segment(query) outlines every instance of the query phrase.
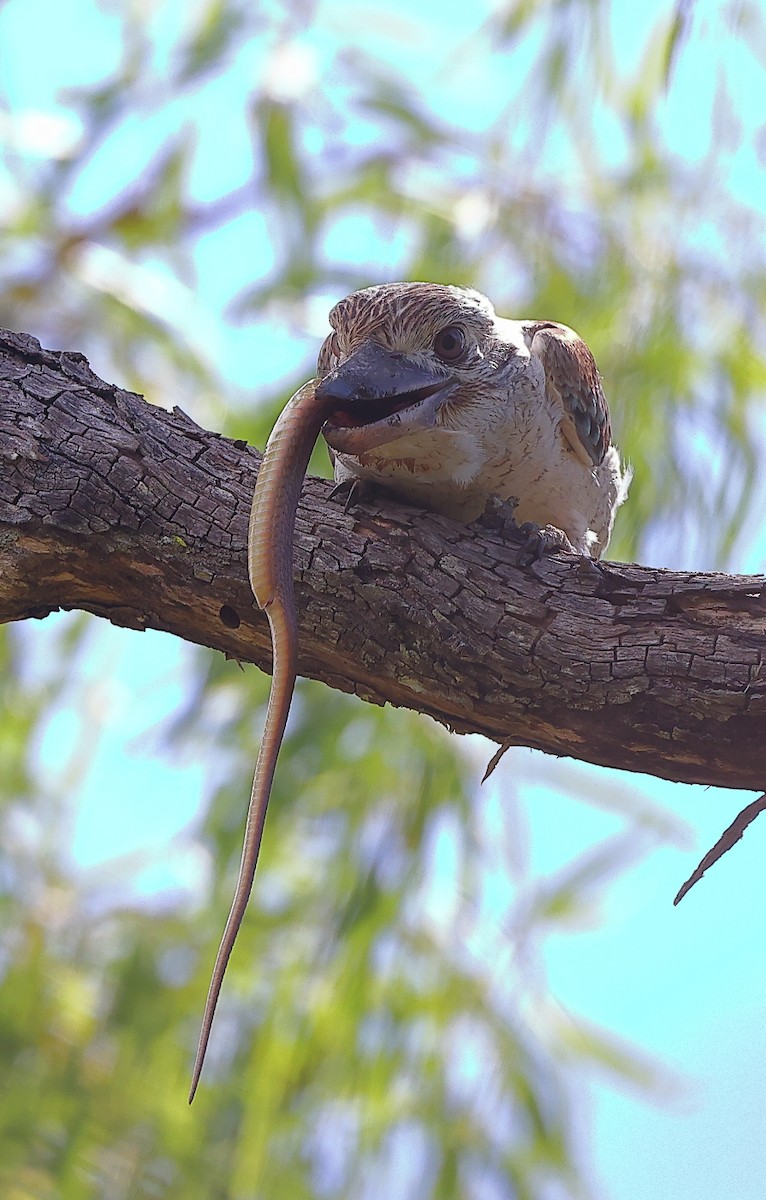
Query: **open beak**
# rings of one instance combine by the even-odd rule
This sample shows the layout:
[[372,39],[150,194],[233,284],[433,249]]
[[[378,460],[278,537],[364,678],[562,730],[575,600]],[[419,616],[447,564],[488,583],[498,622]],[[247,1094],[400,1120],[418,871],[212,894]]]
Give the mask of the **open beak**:
[[415,432],[434,427],[439,407],[458,385],[456,380],[421,367],[402,353],[391,351],[368,340],[342,364],[317,385],[316,396],[320,401],[338,402],[321,430],[332,449],[344,453],[357,454]]

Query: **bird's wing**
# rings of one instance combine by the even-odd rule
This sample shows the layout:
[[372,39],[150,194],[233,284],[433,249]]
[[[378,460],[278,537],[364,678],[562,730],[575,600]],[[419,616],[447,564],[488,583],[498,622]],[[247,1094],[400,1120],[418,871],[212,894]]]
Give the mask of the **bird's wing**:
[[591,468],[601,463],[611,443],[609,411],[594,358],[585,342],[566,326],[550,322],[527,322],[524,327],[530,351],[543,365],[546,389],[550,398],[560,405],[563,413],[561,429],[568,443],[583,464]]

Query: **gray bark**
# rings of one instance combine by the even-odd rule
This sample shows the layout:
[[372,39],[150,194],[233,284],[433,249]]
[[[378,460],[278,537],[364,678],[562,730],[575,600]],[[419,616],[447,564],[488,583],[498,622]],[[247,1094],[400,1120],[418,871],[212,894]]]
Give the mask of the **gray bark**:
[[[300,672],[371,701],[417,708],[459,732],[480,732],[498,741],[682,781],[762,789],[766,780],[766,682],[763,671],[766,624],[765,577],[681,573],[638,566],[598,565],[560,555],[521,569],[516,539],[501,529],[466,526],[388,502],[364,504],[348,514],[328,498],[330,484],[311,478],[305,486],[296,524],[296,593],[301,635]],[[46,351],[27,335],[0,333],[0,622],[42,617],[56,609],[83,609],[123,626],[161,629],[268,669],[271,657],[267,623],[252,599],[246,575],[247,520],[259,454],[247,445],[202,429],[181,411],[167,412],[95,377],[82,356]]]

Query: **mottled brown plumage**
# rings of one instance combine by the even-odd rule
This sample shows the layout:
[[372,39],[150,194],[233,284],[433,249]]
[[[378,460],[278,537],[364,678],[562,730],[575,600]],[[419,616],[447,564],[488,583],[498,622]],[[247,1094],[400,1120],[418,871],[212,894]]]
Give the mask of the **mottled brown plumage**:
[[401,498],[467,522],[481,515],[489,498],[516,499],[518,520],[561,529],[577,551],[598,557],[608,544],[616,509],[626,496],[629,478],[612,443],[608,410],[596,364],[586,344],[568,327],[548,321],[510,320],[497,316],[489,300],[476,291],[424,283],[382,285],[356,292],[336,305],[329,316],[333,329],[319,353],[317,395],[338,402],[324,429],[339,481],[372,480]]

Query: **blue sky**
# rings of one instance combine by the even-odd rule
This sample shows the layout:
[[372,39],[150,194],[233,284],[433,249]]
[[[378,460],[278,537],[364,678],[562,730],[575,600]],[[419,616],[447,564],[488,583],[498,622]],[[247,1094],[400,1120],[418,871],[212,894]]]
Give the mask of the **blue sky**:
[[[750,828],[744,841],[674,910],[671,900],[682,880],[752,794],[688,787],[575,765],[570,772],[551,759],[537,766],[534,786],[523,784],[529,751],[508,754],[481,799],[487,822],[499,811],[526,831],[528,861],[520,866],[522,880],[541,880],[626,828],[626,812],[643,827],[646,852],[593,898],[593,911],[577,914],[575,934],[549,938],[544,957],[551,989],[562,1008],[539,1018],[564,1022],[566,1011],[585,1016],[648,1055],[662,1080],[662,1104],[655,1108],[628,1091],[615,1091],[595,1075],[589,1089],[591,1109],[583,1117],[585,1156],[593,1161],[602,1196],[630,1200],[705,1196],[706,1200],[760,1200],[764,1193],[766,1146],[762,1135],[766,974],[759,954],[765,909],[762,888],[766,819]],[[92,880],[148,899],[169,888],[200,898],[209,864],[187,833],[203,809],[210,763],[169,760],[157,752],[156,727],[175,712],[188,690],[190,659],[187,647],[155,633],[138,634],[98,625],[80,659],[68,695],[42,735],[38,749],[41,771],[65,804],[80,772],[71,822],[71,856]],[[103,79],[118,61],[117,21],[85,0],[10,0],[0,12],[0,73],[14,108],[3,127],[31,157],[57,152],[78,134],[77,122],[58,103],[60,88]],[[488,17],[490,5],[389,3],[387,24],[365,22],[363,6],[328,0],[320,6],[316,29],[289,42],[290,71],[275,74],[273,86],[300,88],[337,44],[353,10],[354,51],[379,56],[409,77],[417,75],[434,111],[448,114],[459,101],[463,125],[481,129],[493,118],[492,95],[470,61],[456,61],[442,74],[423,63],[422,32],[444,52]],[[265,271],[272,251],[264,218],[250,212],[198,244],[199,291],[194,296],[156,263],[135,268],[96,249],[82,267],[92,281],[118,278],[127,295],[167,312],[197,340],[206,340],[235,387],[253,387],[253,331],[228,326],[222,309],[246,283],[254,257]],[[766,192],[756,136],[766,84],[755,56],[720,38],[717,4],[700,4],[672,94],[660,113],[664,138],[677,155],[699,163],[709,152],[716,92],[724,78],[732,90],[742,137],[719,163],[719,184],[766,216]],[[211,199],[247,178],[245,131],[220,120],[230,95],[267,68],[269,46],[244,46],[231,75],[208,86],[194,191],[200,199]],[[186,117],[183,100],[128,126],[98,153],[68,203],[87,212],[136,175],[158,141]],[[621,76],[636,71],[645,51],[645,32],[668,5],[615,3],[611,15]],[[167,40],[193,9],[181,2],[146,6],[147,20],[156,33],[156,67],[161,74]],[[300,358],[292,328],[276,326],[267,332],[274,382],[292,375]],[[335,234],[347,255],[397,254],[372,243],[365,221],[352,219]],[[25,631],[30,675],[45,674],[46,647],[65,617]],[[619,163],[622,137],[605,107],[593,120],[602,151]],[[565,133],[547,144],[547,169],[576,172]],[[520,86],[539,46],[532,38],[512,61]],[[736,567],[755,570],[763,559],[763,543],[752,538]],[[493,748],[473,738],[466,745],[480,772]],[[307,342],[322,336],[323,307],[306,316]],[[493,883],[499,908],[511,874],[498,869]],[[12,203],[13,181],[0,180],[0,202]],[[96,726],[100,737],[90,758],[83,748]],[[507,63],[497,57],[483,70],[507,70]]]

